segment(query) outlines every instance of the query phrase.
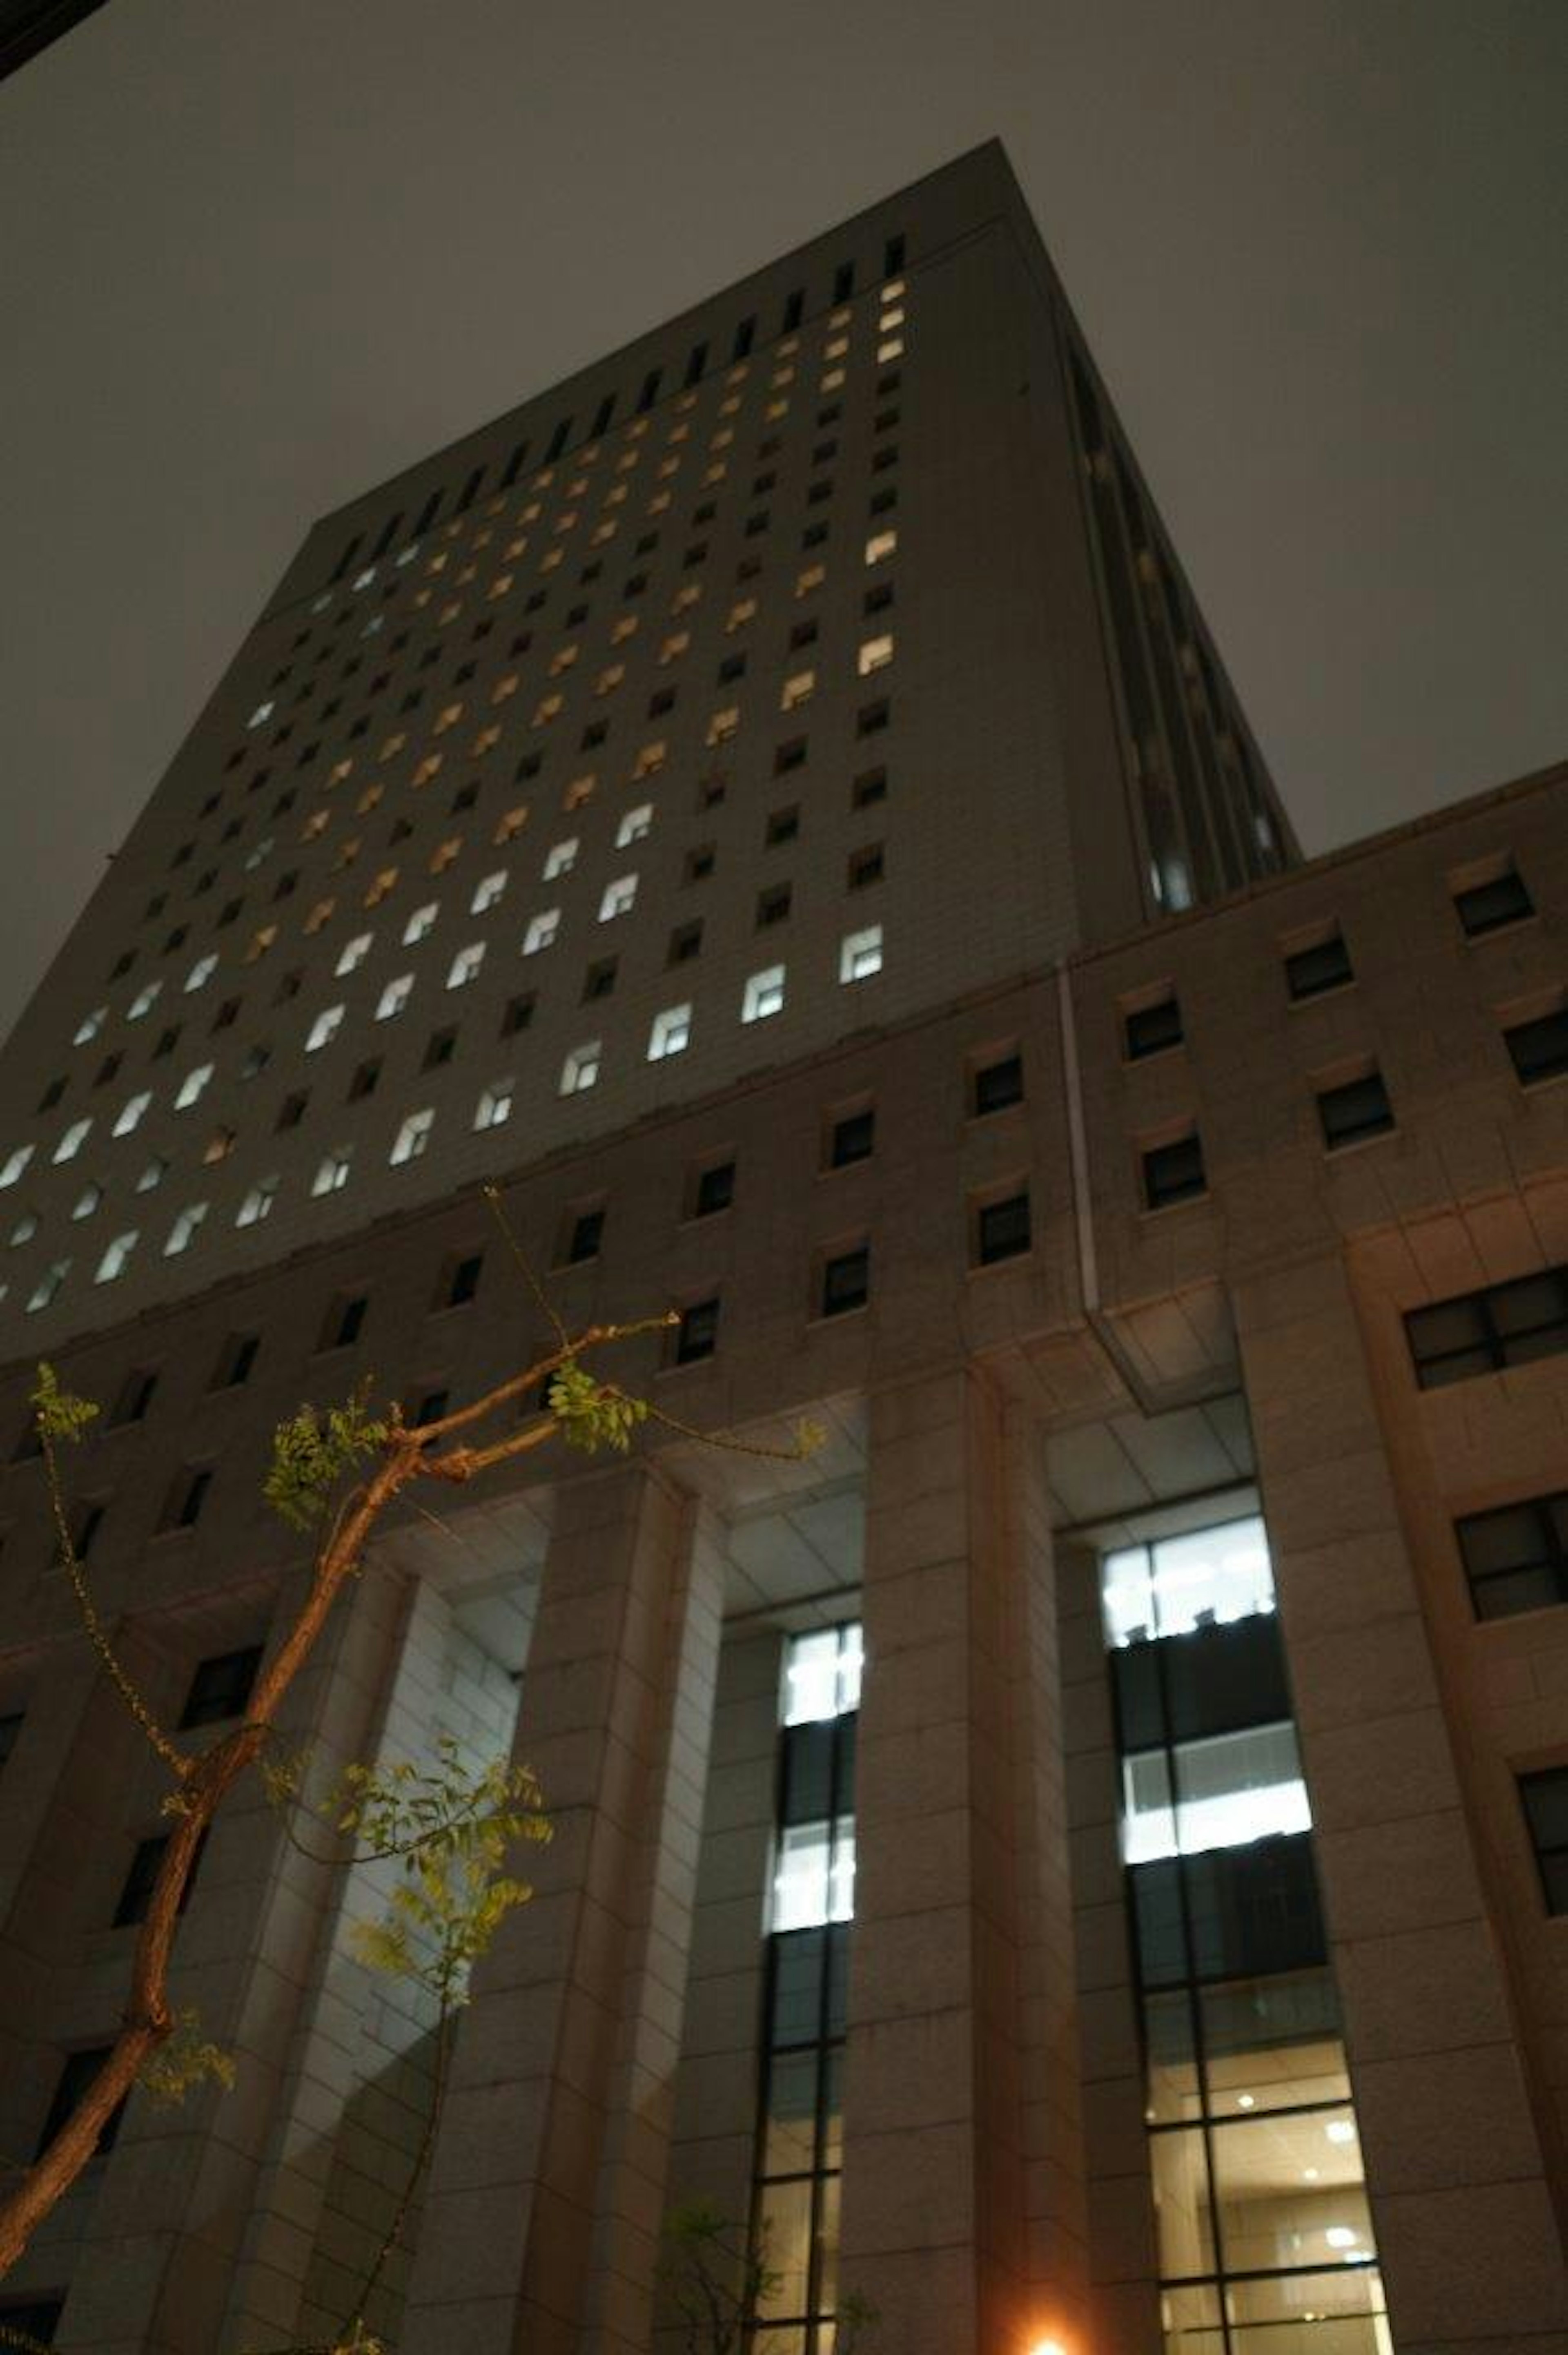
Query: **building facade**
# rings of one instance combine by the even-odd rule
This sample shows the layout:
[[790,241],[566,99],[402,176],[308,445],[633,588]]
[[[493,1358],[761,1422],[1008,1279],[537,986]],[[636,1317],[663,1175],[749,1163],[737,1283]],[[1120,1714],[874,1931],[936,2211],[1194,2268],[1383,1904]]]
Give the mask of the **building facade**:
[[[662,2220],[698,2197],[768,2240],[760,2355],[827,2355],[844,2296],[869,2298],[889,2354],[1553,2355],[1568,2339],[1562,2239],[1568,2134],[1568,771],[1554,771],[1307,865],[999,148],[925,179],[317,526],[137,825],[0,1060],[5,1470],[2,1476],[0,2147],[24,2163],[112,2033],[160,1829],[155,1766],[75,1628],[27,1437],[31,1366],[45,1354],[106,1411],[77,1468],[75,1537],[128,1664],[185,1739],[234,1721],[299,1592],[302,1563],[259,1495],[274,1424],[362,1380],[428,1413],[529,1363],[546,1328],[482,1198],[493,1184],[556,1311],[573,1326],[677,1311],[615,1362],[672,1420],[624,1464],[541,1455],[441,1513],[397,1518],[294,1695],[291,1729],[320,1762],[515,1752],[539,1773],[556,1828],[525,1907],[478,1971],[415,2221],[375,2307],[403,2355],[641,2355],[683,2343],[658,2267]],[[351,1934],[386,1902],[387,1870],[301,1855],[257,1791],[214,1828],[180,1939],[177,1994],[238,2060],[235,2089],[160,2112],[142,2094],[0,2296],[58,2345],[108,2355],[233,2355],[317,2339],[353,2305],[425,2133],[433,2023],[418,1990],[371,1979]],[[827,1433],[806,1464],[761,1453],[803,1414]]]

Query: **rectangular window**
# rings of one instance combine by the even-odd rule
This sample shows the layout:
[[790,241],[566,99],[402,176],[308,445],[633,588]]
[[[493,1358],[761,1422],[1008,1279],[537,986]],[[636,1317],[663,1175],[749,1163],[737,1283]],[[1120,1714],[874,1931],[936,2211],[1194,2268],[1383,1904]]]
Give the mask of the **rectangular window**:
[[1363,1075],[1318,1092],[1316,1099],[1325,1146],[1330,1152],[1386,1133],[1395,1126],[1393,1109],[1382,1075],[1375,1068]]
[[600,1252],[605,1220],[604,1206],[596,1206],[569,1215],[561,1263],[567,1265],[581,1264],[597,1259]]
[[971,1108],[976,1118],[990,1115],[1022,1102],[1024,1093],[1022,1055],[1015,1050],[974,1066],[971,1078]]
[[1477,1618],[1488,1620],[1568,1603],[1568,1491],[1562,1491],[1461,1518],[1454,1525]]
[[696,1362],[712,1356],[716,1348],[720,1305],[716,1297],[689,1305],[683,1312],[673,1336],[673,1360],[677,1366]]
[[874,1148],[874,1108],[866,1104],[833,1118],[829,1126],[827,1139],[826,1165],[831,1170],[846,1167],[870,1157]]
[[357,1338],[362,1328],[368,1303],[365,1295],[339,1295],[328,1307],[319,1348],[329,1350],[352,1345]]
[[1026,1189],[980,1204],[976,1218],[974,1249],[975,1263],[983,1267],[1028,1252],[1032,1241],[1029,1193]]
[[[160,1833],[139,1840],[112,1916],[111,1927],[134,1926],[143,1923],[168,1845],[169,1834]],[[180,1901],[179,1911],[183,1913],[194,1891],[196,1873],[199,1870],[201,1850],[199,1847]]]
[[1141,1161],[1145,1203],[1150,1209],[1159,1209],[1202,1196],[1207,1187],[1201,1138],[1195,1129],[1185,1135],[1143,1151]]
[[1535,911],[1529,890],[1510,859],[1498,864],[1491,874],[1456,883],[1453,892],[1454,905],[1466,938],[1478,938],[1531,917]]
[[1123,1008],[1123,1029],[1126,1053],[1128,1060],[1140,1060],[1165,1051],[1182,1043],[1184,1034],[1180,1005],[1173,991],[1167,990],[1158,996]]
[[482,1252],[458,1256],[447,1263],[438,1288],[437,1306],[447,1307],[471,1304],[477,1295],[483,1262]]
[[732,1160],[707,1165],[698,1172],[691,1198],[691,1217],[701,1218],[715,1215],[730,1208],[734,1200],[736,1167]]
[[1568,1914],[1568,1767],[1559,1767],[1519,1775],[1518,1784],[1525,1821],[1539,1872],[1547,1913],[1555,1915]]
[[841,944],[839,969],[840,984],[849,985],[862,982],[879,974],[883,967],[883,927],[874,925],[845,936]]
[[215,1391],[240,1386],[247,1381],[254,1365],[260,1345],[260,1337],[258,1334],[236,1332],[227,1337],[220,1349],[208,1387]]
[[179,1722],[181,1732],[226,1721],[240,1716],[249,1701],[262,1658],[262,1646],[257,1645],[203,1659],[195,1670]]
[[1285,971],[1288,995],[1295,1003],[1345,986],[1355,978],[1344,938],[1337,926],[1317,939],[1289,952],[1285,958]]
[[1517,1076],[1523,1086],[1533,1086],[1568,1073],[1568,1005],[1560,1006],[1551,1012],[1504,1029],[1503,1037]]
[[1516,1279],[1407,1313],[1404,1321],[1418,1387],[1434,1388],[1568,1351],[1568,1264]]
[[745,1022],[751,1023],[776,1016],[782,1011],[785,1000],[786,967],[777,964],[748,977],[743,995],[741,1019]]
[[820,1314],[827,1318],[865,1306],[869,1298],[870,1247],[863,1244],[825,1259],[821,1269]]

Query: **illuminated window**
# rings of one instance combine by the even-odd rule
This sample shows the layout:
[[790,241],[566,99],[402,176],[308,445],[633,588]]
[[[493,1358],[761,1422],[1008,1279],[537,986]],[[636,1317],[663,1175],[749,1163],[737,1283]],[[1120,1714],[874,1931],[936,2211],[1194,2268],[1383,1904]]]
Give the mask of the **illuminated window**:
[[167,1173],[169,1163],[155,1156],[143,1168],[137,1178],[134,1190],[140,1193],[154,1190],[163,1181]]
[[650,1060],[662,1060],[685,1050],[690,1041],[693,1006],[687,1003],[663,1009],[655,1016],[651,1031],[647,1054]]
[[184,1252],[190,1245],[207,1214],[208,1204],[200,1202],[188,1206],[178,1214],[164,1247],[164,1256],[175,1256]]
[[1112,1551],[1102,1561],[1101,1586],[1107,1644],[1115,1648],[1274,1613],[1275,1591],[1264,1524],[1255,1515],[1182,1536]]
[[84,1116],[71,1124],[64,1133],[55,1149],[52,1159],[56,1165],[67,1162],[75,1156],[93,1125],[91,1116]]
[[867,567],[874,566],[887,559],[895,553],[897,546],[897,533],[895,529],[887,529],[872,536],[865,544],[864,562]]
[[645,837],[650,832],[653,817],[653,806],[652,803],[643,803],[626,812],[620,822],[615,837],[615,847],[624,848]]
[[564,707],[564,697],[556,691],[543,697],[534,710],[531,724],[535,728],[546,725],[557,716]]
[[418,1158],[426,1150],[433,1126],[435,1115],[433,1108],[425,1108],[408,1116],[400,1126],[389,1156],[389,1163],[395,1166]]
[[786,967],[780,963],[762,970],[749,977],[746,984],[742,1002],[742,1021],[749,1023],[768,1018],[779,1013],[783,1008],[785,998]]
[[122,1107],[114,1123],[111,1134],[116,1137],[132,1133],[141,1122],[152,1102],[152,1094],[149,1090],[132,1095]]
[[785,1826],[779,1835],[768,1928],[776,1934],[853,1920],[855,1852],[853,1818],[840,1817],[832,1826],[822,1822]]
[[126,1018],[127,1021],[134,1021],[143,1018],[159,996],[162,986],[161,981],[155,980],[145,985],[131,1002],[127,1009]]
[[902,336],[894,336],[879,344],[876,349],[876,364],[880,367],[900,358],[904,355],[905,346]]
[[429,902],[422,905],[410,913],[402,933],[402,943],[407,946],[418,944],[431,932],[437,921],[440,902]]
[[185,994],[191,994],[202,988],[217,967],[218,961],[217,953],[209,953],[201,958],[192,966],[184,985]]
[[446,986],[449,990],[464,986],[475,979],[482,964],[485,952],[485,943],[480,942],[467,944],[457,953],[449,970]]
[[421,790],[432,782],[440,773],[443,764],[443,753],[437,751],[429,754],[419,762],[413,772],[410,783],[413,789]]
[[863,643],[858,650],[857,662],[858,675],[863,678],[887,666],[893,661],[895,642],[892,634],[888,634]]
[[71,1215],[73,1221],[80,1220],[93,1214],[103,1200],[103,1188],[90,1181],[72,1207]]
[[[34,1156],[35,1148],[32,1144],[26,1144],[13,1149],[0,1167],[0,1191],[16,1184]],[[54,1158],[58,1161],[70,1157],[57,1149]]]
[[305,1052],[314,1052],[328,1044],[336,1035],[344,1018],[345,1009],[344,1004],[339,1003],[322,1010],[314,1019],[305,1039]]
[[624,615],[616,621],[610,631],[610,644],[615,645],[623,644],[636,633],[639,627],[639,621],[637,615]]
[[708,723],[705,738],[706,745],[711,748],[730,741],[736,735],[741,721],[738,707],[731,707],[713,714]]
[[278,1192],[281,1181],[277,1176],[269,1176],[249,1189],[242,1200],[236,1216],[236,1227],[248,1227],[264,1220],[270,1214]]
[[197,1102],[213,1076],[214,1067],[210,1062],[195,1068],[187,1074],[174,1100],[175,1110],[186,1109]]
[[493,687],[490,699],[493,706],[498,706],[509,700],[516,692],[520,683],[519,674],[512,673],[502,677]]
[[[67,1278],[71,1263],[67,1259],[51,1263],[42,1274],[26,1302],[28,1313],[36,1313],[48,1306],[58,1295]],[[0,2308],[0,2321],[5,2318],[5,2310]]]
[[324,832],[330,821],[330,814],[324,809],[319,809],[310,815],[302,828],[300,838],[302,842],[309,842],[319,838]]
[[252,730],[263,724],[270,718],[275,708],[274,702],[270,699],[260,703],[255,708],[247,722],[247,728]]
[[472,1125],[477,1132],[501,1126],[508,1121],[512,1112],[515,1082],[510,1077],[493,1082],[482,1092],[477,1103]]
[[568,837],[556,843],[549,850],[543,865],[542,875],[545,880],[556,879],[572,871],[576,863],[579,844],[577,837]]
[[363,903],[367,910],[378,906],[397,886],[397,868],[390,868],[379,871],[366,891]]
[[343,977],[355,971],[369,954],[375,936],[370,932],[364,932],[348,941],[340,952],[334,969],[336,977]]
[[72,1044],[77,1047],[89,1042],[97,1037],[101,1028],[107,1015],[108,1007],[101,1006],[89,1014],[79,1025],[72,1038]]
[[432,735],[439,736],[448,731],[461,720],[463,711],[463,704],[461,700],[450,703],[442,709],[434,720],[431,730]]
[[330,1150],[319,1164],[312,1182],[311,1192],[313,1197],[320,1197],[343,1189],[347,1184],[351,1167],[352,1146],[344,1146]]
[[302,928],[307,936],[313,936],[321,932],[331,920],[335,911],[335,899],[327,898],[314,904],[305,918]]
[[657,773],[664,767],[667,758],[667,746],[663,740],[642,747],[637,754],[632,772],[632,782],[641,782]]
[[657,658],[662,666],[667,666],[685,653],[689,647],[691,641],[690,632],[683,630],[668,635],[661,645]]
[[841,984],[853,984],[871,977],[881,972],[883,962],[883,928],[877,924],[845,936],[841,945],[839,973]]
[[428,871],[434,876],[445,871],[456,859],[461,849],[461,837],[451,837],[438,846],[428,862]]
[[797,577],[794,591],[797,600],[804,600],[816,592],[825,582],[827,567],[819,563],[804,569]]
[[601,698],[609,694],[620,684],[625,675],[625,666],[617,662],[602,669],[596,678],[594,685],[594,695]]
[[471,748],[471,756],[478,760],[487,754],[501,739],[502,730],[499,724],[491,724],[477,732]]
[[356,815],[368,815],[376,807],[384,797],[384,788],[378,784],[371,784],[363,792],[355,805]]
[[725,624],[726,634],[734,634],[754,619],[758,611],[758,600],[751,595],[737,601],[732,605]]
[[799,708],[810,700],[814,691],[816,682],[814,670],[809,669],[786,677],[780,698],[780,709],[787,712]]
[[476,914],[485,913],[497,905],[504,895],[507,880],[506,870],[494,870],[482,879],[476,887],[471,901],[471,912]]
[[556,908],[542,911],[531,919],[524,934],[522,953],[525,955],[532,955],[544,950],[553,943],[558,933],[561,911]]
[[630,912],[635,902],[639,879],[635,874],[628,874],[613,879],[607,885],[601,898],[599,912],[599,922],[607,922]]
[[549,677],[556,677],[563,676],[577,665],[580,650],[577,644],[573,643],[559,647],[553,655],[548,667]]
[[130,1231],[115,1238],[105,1250],[95,1274],[94,1283],[101,1284],[116,1280],[122,1272],[139,1239],[136,1231]]
[[596,1084],[599,1073],[602,1042],[595,1039],[569,1051],[564,1061],[559,1084],[559,1093],[566,1095],[585,1092]]
[[498,847],[515,839],[522,832],[527,822],[529,813],[527,805],[515,806],[503,814],[497,822],[492,840]]
[[391,980],[385,986],[375,1009],[375,1019],[382,1021],[399,1016],[408,1003],[414,985],[413,974],[405,974]]

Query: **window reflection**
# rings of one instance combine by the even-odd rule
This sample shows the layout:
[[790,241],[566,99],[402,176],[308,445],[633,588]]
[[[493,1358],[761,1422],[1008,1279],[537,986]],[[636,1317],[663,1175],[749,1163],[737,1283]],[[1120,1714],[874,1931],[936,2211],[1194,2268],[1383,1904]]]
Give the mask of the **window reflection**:
[[1121,1550],[1106,1556],[1102,1566],[1102,1593],[1108,1641],[1114,1647],[1148,1641],[1274,1611],[1274,1585],[1263,1521],[1253,1517],[1171,1539]]

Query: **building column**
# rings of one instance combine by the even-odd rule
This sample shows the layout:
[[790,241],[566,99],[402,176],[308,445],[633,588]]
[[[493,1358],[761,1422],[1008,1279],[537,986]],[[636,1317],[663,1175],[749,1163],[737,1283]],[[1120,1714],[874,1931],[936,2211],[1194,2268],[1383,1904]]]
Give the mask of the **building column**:
[[1236,1287],[1236,1315],[1327,1917],[1392,2330],[1401,2355],[1543,2354],[1568,2345],[1568,2299],[1542,2152],[1530,2108],[1498,1950],[1481,1887],[1432,1652],[1345,1270],[1336,1257]]
[[881,2339],[908,2355],[1020,2355],[1044,2335],[1082,2343],[1084,2214],[1052,1562],[1036,1439],[1016,1426],[984,1376],[960,1368],[872,1398],[863,1614],[867,1660],[856,1766],[857,1877],[846,2078],[842,2291],[866,2296],[881,2314]]
[[562,1490],[519,1707],[515,1754],[539,1775],[555,1837],[522,1862],[536,1894],[506,1925],[479,1971],[459,2039],[427,2197],[400,2347],[408,2355],[644,2355],[650,2333],[722,1606],[722,1554],[706,1518],[656,1471],[637,1464]]

